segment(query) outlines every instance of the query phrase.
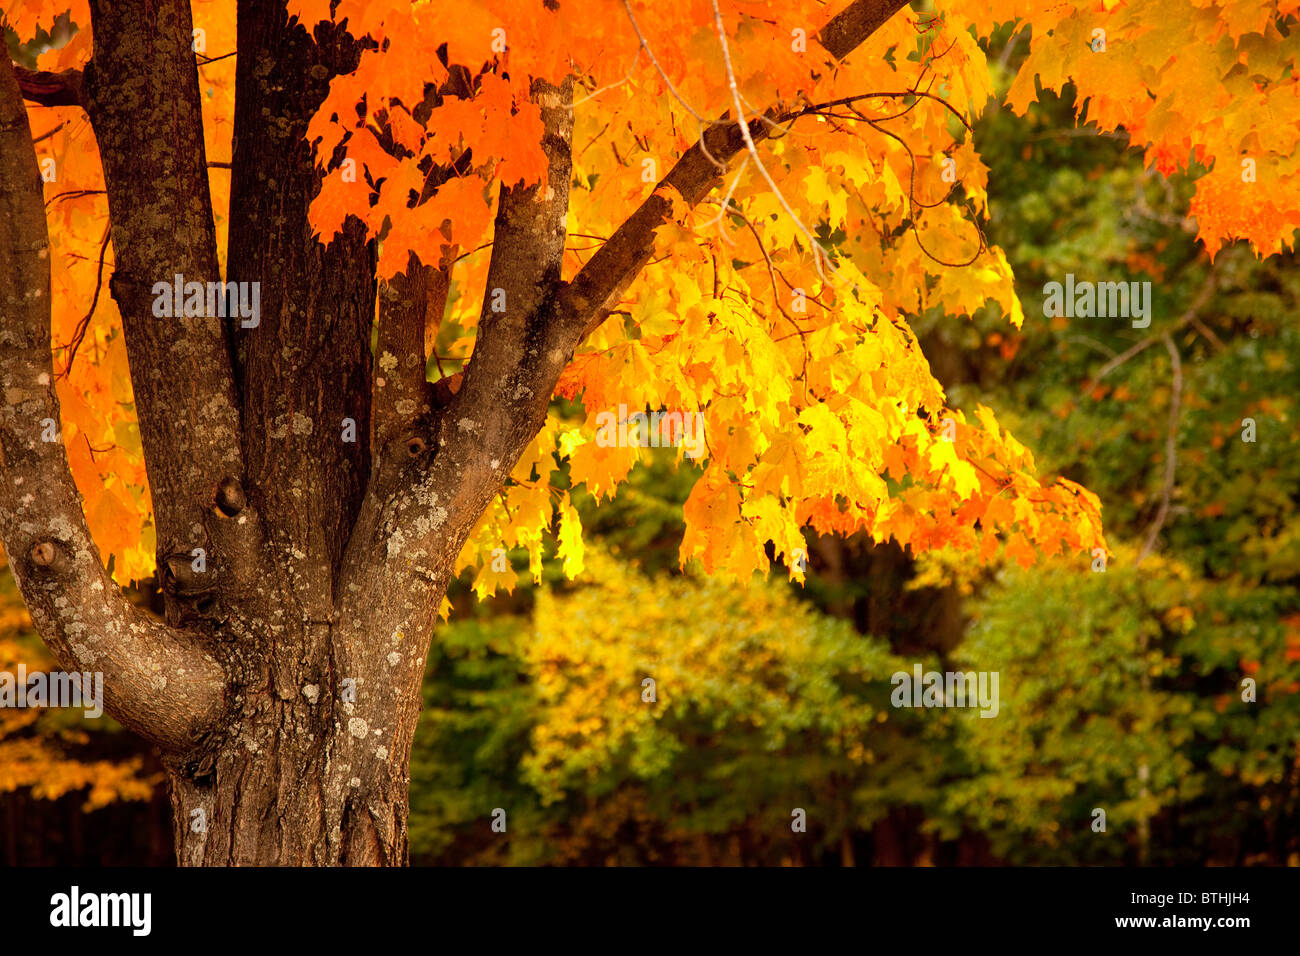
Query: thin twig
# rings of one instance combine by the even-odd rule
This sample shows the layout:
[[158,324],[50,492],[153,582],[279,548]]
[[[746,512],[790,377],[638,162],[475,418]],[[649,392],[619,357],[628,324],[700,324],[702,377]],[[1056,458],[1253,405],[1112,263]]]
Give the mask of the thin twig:
[[[1092,392],[1105,376],[1150,346],[1160,341],[1164,336],[1172,334],[1182,328],[1197,321],[1199,312],[1209,298],[1215,287],[1216,275],[1212,269],[1195,299],[1184,314],[1165,333],[1148,336],[1107,362],[1085,386],[1080,394],[1080,399],[1085,398]],[[1222,343],[1210,331],[1209,335],[1222,349]]]
[[52,196],[46,203],[47,207],[58,201],[69,199],[81,198],[90,195],[105,195],[107,190],[69,190]]
[[63,128],[65,124],[61,122],[44,133],[41,134],[33,138],[33,146],[52,136]]
[[[861,100],[877,98],[895,98],[911,96],[931,99],[941,104],[958,119],[967,130],[971,132],[971,126],[964,116],[943,98],[926,91],[912,89],[899,92],[872,92],[855,95],[808,106],[802,112],[806,114],[815,114],[824,109],[851,105]],[[877,122],[899,118],[914,109],[916,104],[912,103],[902,112],[885,117],[872,117]]]
[[1204,337],[1213,344],[1218,351],[1225,351],[1227,347],[1214,331],[1207,326],[1198,316],[1192,316],[1190,321],[1192,326]]
[[760,235],[751,220],[742,212],[735,210],[735,214],[740,217],[753,236],[767,266],[773,295],[773,303],[790,324],[800,338],[803,362],[800,377],[803,383],[805,404],[808,403],[807,369],[809,356],[806,338],[808,332],[800,327],[794,319],[781,304],[775,269],[771,258],[763,243]]
[[1115,351],[1094,339],[1086,336],[1076,335],[1065,336],[1065,341],[1076,341],[1089,346],[1103,353],[1109,358],[1114,358],[1116,355]]
[[237,51],[230,52],[213,58],[208,58],[202,54],[197,54],[201,61],[197,64],[200,67],[208,65],[237,55]]
[[748,153],[784,210],[812,246],[814,260],[819,276],[825,278],[822,266],[822,259],[836,278],[843,279],[831,260],[830,254],[821,245],[791,207],[773,178],[762,162],[758,154],[741,101],[736,77],[732,63],[725,28],[717,0],[711,0],[715,24],[723,54],[723,58],[739,128]]
[[696,121],[698,126],[700,149],[705,156],[719,171],[725,171],[726,165],[715,158],[709,151],[705,136],[706,128],[716,125],[716,121],[704,117],[693,108],[678,91],[656,57],[634,16],[629,0],[623,0],[626,12],[634,31],[637,35],[641,48],[645,49],[649,58],[674,98],[685,108]]
[[721,227],[724,215],[729,209],[732,197],[740,179],[751,161],[749,155],[746,155],[743,162],[737,170],[726,193],[720,203],[720,209],[717,217],[701,225],[701,231],[718,224],[720,234],[728,244],[733,244],[725,234]]
[[571,110],[594,98],[604,92],[622,85],[630,81],[636,68],[642,49],[646,47],[642,44],[637,50],[631,65],[625,76],[619,80],[603,87],[599,87],[580,100],[574,101],[566,105],[566,109]]
[[87,331],[90,322],[95,312],[102,287],[105,259],[110,240],[110,227],[106,224],[99,255],[96,284],[89,310],[76,326],[69,348],[68,355],[61,377],[69,377],[74,359]]

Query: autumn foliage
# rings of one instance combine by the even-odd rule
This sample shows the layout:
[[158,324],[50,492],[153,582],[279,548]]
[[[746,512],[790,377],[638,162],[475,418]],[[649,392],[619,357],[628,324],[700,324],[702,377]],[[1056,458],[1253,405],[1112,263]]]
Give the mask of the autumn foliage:
[[[663,224],[654,261],[576,356],[559,390],[584,402],[586,420],[550,419],[461,557],[492,591],[491,551],[502,542],[540,554],[543,533],[556,519],[547,482],[558,458],[596,495],[612,495],[642,453],[636,448],[599,448],[591,439],[595,414],[617,403],[706,411],[709,456],[690,502],[681,557],[733,575],[765,569],[767,541],[798,577],[794,552],[807,553],[802,528],[847,534],[859,529],[921,548],[952,543],[990,558],[1002,546],[1027,563],[1036,549],[1085,555],[1102,544],[1098,501],[1070,482],[1040,483],[1030,454],[984,409],[950,410],[905,320],[930,308],[965,316],[992,300],[1017,328],[1024,320],[1004,255],[981,241],[987,173],[966,132],[992,94],[977,36],[1024,13],[1014,4],[961,3],[895,17],[846,61],[836,65],[814,38],[833,10],[821,3],[720,5],[740,106],[751,117],[769,110],[770,142],[734,166],[722,191],[692,209],[670,195],[679,217]],[[710,4],[558,4],[554,10],[511,3],[441,6],[344,2],[332,16],[375,41],[355,73],[337,79],[311,130],[319,163],[333,167],[313,208],[313,224],[327,242],[347,215],[358,216],[381,242],[380,276],[404,270],[409,249],[427,263],[453,263],[454,295],[435,332],[444,372],[468,358],[483,296],[496,184],[536,183],[546,175],[538,105],[529,98],[533,78],[558,84],[571,72],[575,148],[566,273],[582,266],[713,118],[735,110],[727,70],[693,67],[718,61],[719,35]],[[1040,89],[1075,84],[1088,121],[1107,131],[1123,125],[1163,172],[1194,162],[1206,168],[1192,205],[1208,248],[1242,237],[1267,252],[1282,248],[1300,223],[1296,142],[1300,95],[1273,17],[1291,14],[1287,3],[1231,6],[1142,3],[1053,5],[1018,22],[1034,36],[1007,102],[1022,112]],[[76,107],[32,108],[40,155],[56,161],[59,176],[45,188],[56,245],[54,347],[68,377],[61,381],[67,447],[93,532],[121,582],[146,576],[152,564],[147,483],[133,423],[125,350],[111,298],[94,292],[105,280],[106,209],[93,136]],[[209,156],[218,164],[230,149],[233,59],[203,62],[233,51],[233,4],[195,2]],[[20,38],[51,24],[60,4],[20,3],[8,13]],[[472,83],[428,108],[424,84],[451,82],[450,66],[488,63]],[[43,55],[38,66],[55,71],[81,65],[93,40],[84,28],[66,46]],[[454,164],[457,173],[417,206],[431,164]],[[223,223],[229,172],[217,166],[210,175],[216,222]],[[331,16],[329,3],[292,5],[306,25]],[[559,534],[580,548],[566,499],[559,499]],[[1256,188],[1241,189],[1239,156],[1258,161]],[[1107,31],[1104,54],[1089,46],[1096,27]],[[955,419],[955,441],[944,441],[939,423]]]
[[[418,261],[442,274],[446,300],[426,319],[427,379],[454,393],[479,339],[502,187],[551,187],[544,111],[566,110],[573,123],[563,275],[576,297],[635,215],[654,215],[653,248],[644,267],[594,308],[597,316],[559,378],[546,419],[478,521],[455,562],[480,598],[516,588],[516,571],[493,556],[521,548],[537,583],[550,546],[570,579],[593,565],[610,581],[605,555],[587,555],[577,498],[608,504],[651,451],[597,442],[597,416],[618,406],[702,414],[707,452],[676,465],[700,471],[684,504],[678,563],[731,582],[773,569],[802,582],[812,537],[863,535],[919,552],[953,549],[978,566],[1056,558],[1080,571],[1111,551],[1103,534],[1101,499],[1081,483],[1037,469],[1034,456],[983,402],[959,409],[932,370],[915,327],[923,317],[999,318],[1005,358],[1042,321],[1036,303],[1021,302],[1006,252],[988,240],[991,170],[975,147],[972,128],[998,100],[984,40],[1007,28],[1028,47],[1004,103],[1022,116],[1044,95],[1071,90],[1080,127],[1125,135],[1149,168],[1194,182],[1188,210],[1210,259],[1239,241],[1262,257],[1292,251],[1300,217],[1300,0],[1099,0],[1028,5],[1001,0],[905,5],[853,50],[838,51],[829,25],[841,8],[818,0],[688,0],[684,2],[471,0],[456,4],[291,0],[288,11],[310,30],[329,20],[365,42],[356,71],[336,77],[306,133],[323,180],[308,225],[327,246],[352,222],[377,244],[376,279],[389,284]],[[121,319],[107,285],[114,266],[103,172],[93,132],[80,106],[27,106],[39,160],[51,162],[44,193],[52,245],[53,343],[63,442],[93,536],[118,583],[146,580],[156,570],[152,512]],[[235,94],[236,12],[231,0],[192,2],[216,245],[225,266]],[[37,57],[36,68],[56,73],[85,67],[95,43],[85,2],[8,2],[4,20],[24,44],[66,11],[77,32]],[[712,128],[740,119],[744,143],[697,195],[674,184],[673,171]],[[866,705],[821,721],[850,761],[861,758],[876,713]],[[560,755],[543,743],[527,768],[543,790],[600,758],[579,750]],[[543,687],[582,635],[559,627],[530,649]],[[616,712],[584,739],[594,751],[635,734]],[[735,661],[693,663],[689,647],[672,666],[682,677]],[[376,347],[378,385],[400,360]],[[755,706],[781,712],[784,702],[764,697]],[[594,661],[595,680],[616,669]],[[764,644],[764,655],[798,654]]]

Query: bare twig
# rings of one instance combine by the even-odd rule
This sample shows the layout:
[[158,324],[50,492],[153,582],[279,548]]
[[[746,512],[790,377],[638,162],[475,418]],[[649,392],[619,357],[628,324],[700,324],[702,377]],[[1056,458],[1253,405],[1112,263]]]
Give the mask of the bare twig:
[[197,65],[200,67],[215,63],[237,55],[237,51],[233,51],[216,57],[209,58],[201,54],[196,54],[199,60]]
[[[839,106],[849,106],[865,99],[883,98],[914,97],[934,100],[951,112],[967,130],[971,131],[970,123],[949,102],[938,96],[929,92],[926,90],[912,89],[899,92],[874,92],[864,93],[816,104],[812,104],[800,112],[804,115],[815,115],[821,111]],[[899,118],[914,109],[917,104],[913,103],[904,110],[889,116],[871,118],[876,122]]]
[[49,206],[56,202],[71,199],[80,198],[90,195],[106,195],[106,190],[70,190],[54,195],[44,205]]
[[99,254],[96,283],[90,306],[87,313],[78,323],[68,348],[68,354],[63,371],[58,376],[66,378],[70,374],[74,359],[87,331],[90,322],[95,312],[102,288],[105,259],[110,240],[110,227],[106,223]]
[[49,130],[33,138],[33,145],[37,144],[49,138],[64,128],[65,124],[61,122]]
[[576,100],[566,105],[568,109],[572,109],[611,89],[618,87],[630,81],[634,73],[639,60],[642,49],[648,49],[643,41],[638,48],[631,64],[625,76],[621,79],[594,90],[580,100]]
[[[1215,273],[1211,271],[1197,296],[1184,314],[1164,333],[1149,336],[1135,344],[1106,363],[1085,386],[1079,395],[1081,399],[1087,397],[1096,387],[1104,377],[1147,348],[1189,324],[1195,324],[1198,320],[1198,315],[1214,290],[1216,279]],[[1207,328],[1208,337],[1222,349],[1224,344]]]
[[803,360],[800,378],[803,383],[805,404],[808,402],[807,367],[809,356],[806,339],[808,332],[800,327],[796,321],[781,304],[775,267],[758,231],[750,219],[737,209],[732,212],[740,217],[753,236],[763,257],[768,270],[773,296],[773,303],[781,314],[790,324],[800,338]]

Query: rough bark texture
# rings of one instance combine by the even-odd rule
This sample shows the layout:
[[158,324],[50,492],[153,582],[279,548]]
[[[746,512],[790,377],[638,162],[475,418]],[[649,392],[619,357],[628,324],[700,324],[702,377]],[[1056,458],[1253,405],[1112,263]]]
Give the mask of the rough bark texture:
[[116,265],[109,284],[122,318],[141,434],[153,499],[160,571],[182,575],[168,591],[168,617],[174,624],[189,616],[181,597],[197,598],[215,586],[218,575],[192,579],[192,551],[213,552],[204,524],[217,486],[224,476],[241,474],[237,410],[227,346],[220,323],[205,316],[158,318],[153,311],[156,282],[218,282],[219,276],[188,3],[96,2],[91,3],[96,52],[86,71],[87,106],[103,160]]
[[[322,181],[302,136],[332,77],[355,67],[361,48],[347,33],[323,24],[311,35],[277,2],[240,1],[228,281],[259,283],[260,321],[252,329],[216,316],[157,318],[152,313],[154,283],[219,281],[189,6],[184,0],[90,0],[96,53],[83,74],[35,74],[0,66],[0,361],[5,401],[0,418],[0,536],[38,629],[65,667],[104,671],[109,712],[163,748],[171,777],[177,853],[182,865],[392,865],[406,862],[409,759],[429,641],[456,554],[542,423],[556,381],[582,340],[647,261],[670,204],[658,193],[642,205],[568,284],[560,279],[569,189],[572,85],[535,82],[531,93],[542,108],[549,182],[501,193],[484,308],[472,360],[451,387],[425,382],[426,330],[445,302],[448,264],[410,261],[406,274],[378,288],[373,248],[354,219],[327,248],[312,238],[306,212]],[[116,268],[110,284],[123,320],[156,521],[168,624],[135,613],[112,584],[90,539],[61,442],[41,442],[42,422],[60,419],[51,370],[48,242],[41,186],[23,99],[86,107],[103,154]],[[727,161],[745,148],[740,126],[723,118],[676,165],[664,181],[694,205],[720,182]],[[825,28],[822,44],[842,58],[905,4],[902,0],[857,0]],[[467,88],[474,74],[457,65],[450,81]],[[205,549],[206,571],[191,569],[194,548]],[[754,120],[749,133],[761,140],[768,127]]]
[[225,680],[216,659],[200,648],[193,636],[147,618],[128,604],[110,580],[88,531],[62,442],[42,440],[48,426],[60,422],[50,347],[50,261],[41,182],[26,112],[14,73],[6,62],[0,69],[0,359],[4,403],[0,408],[0,537],[34,622],[63,668],[104,673],[107,708],[125,724],[167,748],[182,749],[190,747],[220,714]]

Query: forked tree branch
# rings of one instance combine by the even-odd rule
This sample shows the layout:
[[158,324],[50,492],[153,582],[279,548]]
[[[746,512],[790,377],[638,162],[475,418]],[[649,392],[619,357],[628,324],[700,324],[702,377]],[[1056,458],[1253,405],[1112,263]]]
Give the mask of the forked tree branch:
[[[581,341],[605,319],[613,301],[639,273],[654,252],[654,232],[671,214],[670,190],[694,206],[722,181],[727,162],[753,142],[766,137],[772,126],[759,117],[746,130],[724,118],[706,130],[647,199],[567,285],[558,280],[570,170],[571,86],[557,98],[534,86],[534,97],[542,96],[550,185],[544,197],[528,191],[503,190],[493,240],[493,252],[476,346],[458,389],[441,411],[431,463],[410,475],[405,485],[359,521],[347,562],[361,590],[376,573],[415,573],[438,579],[448,571],[409,556],[438,554],[429,544],[437,537],[457,542],[454,552],[540,428],[556,381]],[[906,4],[908,0],[856,0],[821,31],[818,38],[837,59],[846,56]],[[394,530],[401,545],[373,564],[374,545],[360,547],[365,538],[391,541]],[[504,299],[504,313],[493,311],[494,296]]]
[[[548,167],[548,181],[532,187],[502,188],[477,346],[455,392],[445,391],[425,447],[408,447],[400,474],[376,483],[367,495],[344,561],[344,618],[351,592],[359,594],[412,574],[425,581],[446,571],[432,566],[432,557],[446,551],[445,539],[462,542],[527,445],[540,429],[554,384],[573,353],[553,345],[549,308],[559,281],[571,171],[572,81],[557,88],[536,80],[531,95],[541,108]],[[422,325],[409,320],[404,338],[400,333],[403,290],[411,290],[409,273],[391,288],[399,298],[384,307],[392,311],[387,334],[382,311],[379,337],[401,342],[402,351],[422,354]],[[403,357],[394,354],[389,363],[402,368]]]
[[[548,160],[547,181],[532,187],[501,188],[484,300],[481,307],[476,344],[452,409],[474,410],[475,429],[464,430],[494,436],[526,431],[525,445],[541,424],[554,382],[571,357],[573,348],[550,340],[546,326],[552,321],[548,309],[560,285],[572,164],[572,78],[557,87],[534,79],[530,96],[541,106],[544,131],[543,148]],[[508,443],[497,448],[507,469],[515,464]]]
[[38,165],[22,95],[14,73],[7,63],[0,66],[0,290],[0,376],[5,394],[0,410],[0,535],[13,573],[36,627],[62,666],[69,670],[103,673],[107,709],[121,722],[164,748],[183,751],[208,729],[223,707],[225,680],[222,668],[183,633],[151,619],[128,604],[105,570],[87,527],[59,433],[60,411],[55,389],[51,348],[50,248]]
[[1119,354],[1112,357],[1088,382],[1080,392],[1080,400],[1089,396],[1106,376],[1141,352],[1188,325],[1199,326],[1198,331],[1222,351],[1223,345],[1218,338],[1199,318],[1200,313],[1216,288],[1217,275],[1211,267],[1201,288],[1182,316],[1163,332],[1146,337]]
[[[549,178],[538,186],[502,189],[479,341],[462,386],[432,423],[429,446],[409,448],[393,481],[374,484],[366,495],[344,557],[337,604],[338,629],[332,641],[336,671],[354,678],[358,686],[397,700],[406,715],[381,749],[363,734],[340,737],[333,761],[353,773],[382,773],[395,753],[402,767],[409,755],[429,637],[459,550],[527,445],[539,432],[556,379],[572,354],[546,348],[547,305],[559,276],[571,164],[571,82],[557,88],[535,81],[530,94],[540,106]],[[392,834],[384,821],[375,821],[376,838],[388,853]],[[405,349],[421,349],[417,324],[409,321]],[[375,594],[397,595],[396,599],[375,601]]]

